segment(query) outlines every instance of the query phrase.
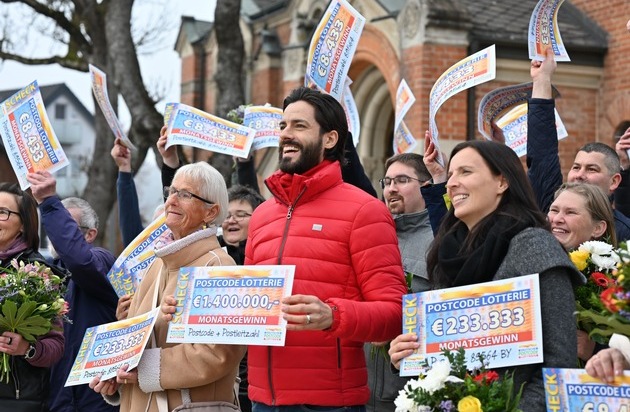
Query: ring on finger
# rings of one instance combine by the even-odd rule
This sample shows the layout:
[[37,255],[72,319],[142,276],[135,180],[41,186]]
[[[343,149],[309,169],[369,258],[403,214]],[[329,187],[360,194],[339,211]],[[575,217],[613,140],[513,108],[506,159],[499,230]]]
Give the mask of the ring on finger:
[[306,314],[306,324],[310,324],[311,322],[311,318],[310,314]]
[[10,337],[9,336],[7,345],[10,345],[8,346],[12,345],[12,337]]
[[127,379],[124,379],[124,384],[126,385],[128,383]]

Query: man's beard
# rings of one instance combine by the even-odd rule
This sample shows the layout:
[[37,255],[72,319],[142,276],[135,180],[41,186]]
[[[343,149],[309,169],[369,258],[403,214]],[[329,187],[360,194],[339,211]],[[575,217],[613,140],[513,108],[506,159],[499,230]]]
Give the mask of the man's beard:
[[317,139],[316,143],[309,144],[305,146],[294,141],[284,143],[299,147],[299,155],[296,159],[284,158],[283,155],[283,145],[281,144],[279,151],[279,167],[281,171],[291,174],[303,174],[318,165],[321,161],[323,143],[323,139]]

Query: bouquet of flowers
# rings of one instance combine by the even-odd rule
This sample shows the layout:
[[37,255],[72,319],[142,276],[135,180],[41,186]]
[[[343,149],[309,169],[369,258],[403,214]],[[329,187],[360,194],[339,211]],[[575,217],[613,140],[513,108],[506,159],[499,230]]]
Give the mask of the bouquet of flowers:
[[[37,262],[27,264],[13,260],[10,268],[0,268],[0,332],[8,331],[20,334],[24,339],[30,342],[35,342],[38,337],[47,334],[51,329],[53,320],[64,316],[68,311],[68,305],[64,299],[65,287],[62,279],[54,274],[50,268]],[[10,374],[9,354],[2,353],[2,361],[0,365],[0,382],[9,382]]]
[[457,352],[444,351],[447,360],[435,362],[425,375],[416,380],[410,380],[395,401],[396,412],[520,412],[518,405],[522,392],[522,387],[515,393],[514,388],[513,375],[507,374],[500,378],[496,372],[484,369],[486,364],[481,355],[482,367],[475,371],[469,372],[466,366],[464,349],[460,348]]
[[604,308],[603,314],[607,316],[605,326],[601,332],[609,336],[615,333],[630,336],[630,244],[626,243],[622,243],[620,248],[616,251],[619,261],[617,265],[617,269],[613,271],[614,282],[608,285],[599,295],[600,301]]
[[600,295],[603,291],[616,284],[614,273],[620,260],[617,251],[610,244],[600,241],[589,241],[584,243],[576,250],[570,253],[570,258],[575,265],[585,276],[588,282],[584,285],[578,286],[575,290],[578,329],[585,331],[594,341],[604,344],[608,341],[610,334],[604,332],[608,322],[605,315],[605,307],[600,299]]

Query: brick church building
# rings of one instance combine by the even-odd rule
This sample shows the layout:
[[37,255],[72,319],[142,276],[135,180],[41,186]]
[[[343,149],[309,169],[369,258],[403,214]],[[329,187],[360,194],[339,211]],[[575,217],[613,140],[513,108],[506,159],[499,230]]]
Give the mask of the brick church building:
[[[348,74],[353,82],[351,88],[360,114],[361,130],[358,150],[367,174],[375,184],[384,175],[384,160],[392,154],[395,94],[401,79],[405,78],[417,100],[405,119],[414,136],[421,140],[429,121],[429,93],[435,81],[446,69],[459,60],[492,44],[496,44],[497,62],[496,79],[454,96],[441,107],[437,116],[441,148],[448,154],[453,146],[462,140],[482,138],[477,131],[476,116],[479,102],[486,93],[496,88],[530,81],[527,45],[527,27],[537,0],[349,0],[367,20]],[[559,11],[559,28],[572,62],[558,64],[553,84],[561,91],[556,107],[570,135],[560,142],[561,163],[565,176],[578,148],[589,141],[600,141],[613,146],[616,140],[630,124],[630,34],[625,27],[630,15],[630,2],[626,0],[565,0]],[[245,89],[248,102],[255,104],[269,103],[279,107],[290,90],[302,84],[311,35],[329,2],[325,0],[242,0],[241,29],[245,42]],[[184,16],[175,48],[182,58],[181,101],[213,113],[217,87],[212,79],[218,51],[212,23]],[[256,153],[259,177],[264,178],[276,169],[277,153],[274,148]],[[423,152],[421,141],[414,151]]]

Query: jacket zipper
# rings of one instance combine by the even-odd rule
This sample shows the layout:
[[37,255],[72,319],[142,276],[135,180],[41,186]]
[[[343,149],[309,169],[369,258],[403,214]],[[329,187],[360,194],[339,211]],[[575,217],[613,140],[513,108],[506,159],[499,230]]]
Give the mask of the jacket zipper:
[[[281,245],[278,253],[278,257],[277,264],[280,265],[282,264],[282,257],[287,238],[290,223],[292,216],[293,211],[297,203],[307,188],[305,186],[298,195],[295,200],[292,204],[287,204],[281,201],[283,204],[287,205],[288,209],[286,217],[285,227],[283,232],[283,236],[281,241]],[[268,376],[269,384],[272,400],[271,406],[276,406],[275,390],[274,389],[272,375],[272,348],[270,345],[268,348]]]

